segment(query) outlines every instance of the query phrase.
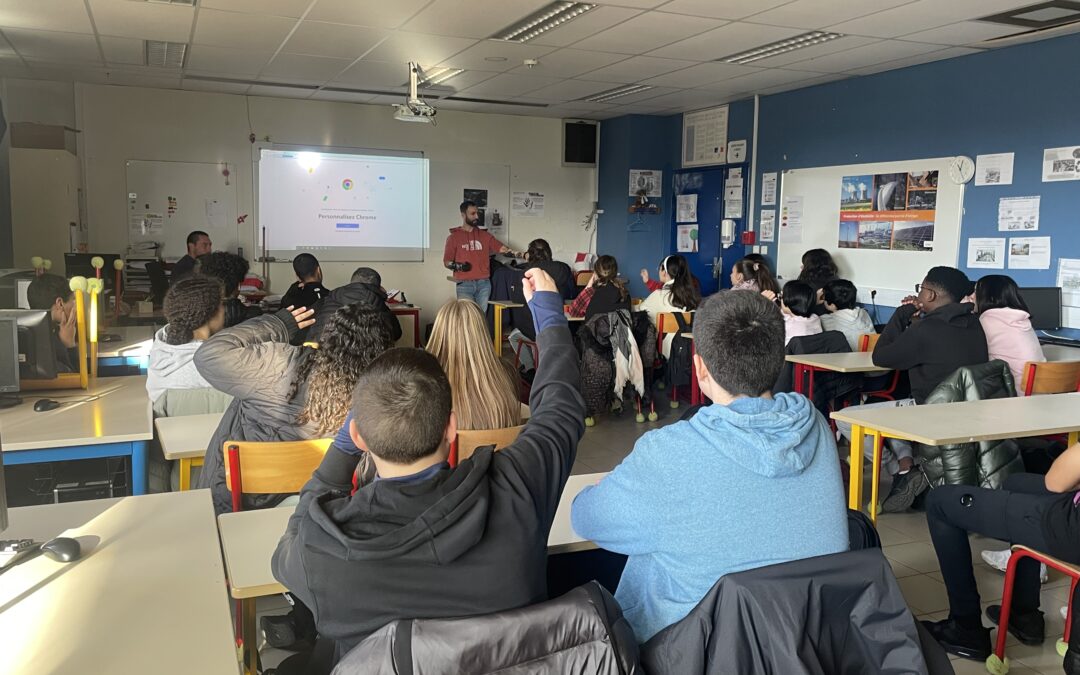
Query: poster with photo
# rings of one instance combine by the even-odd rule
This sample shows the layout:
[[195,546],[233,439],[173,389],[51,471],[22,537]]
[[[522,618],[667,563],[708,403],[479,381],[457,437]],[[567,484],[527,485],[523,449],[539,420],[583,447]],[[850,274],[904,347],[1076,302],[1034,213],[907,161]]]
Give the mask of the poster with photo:
[[907,251],[933,251],[938,179],[938,171],[917,172],[845,176],[841,181],[838,247],[848,249],[861,249]]
[[463,188],[463,200],[474,202],[477,206],[479,221],[477,226],[485,230],[487,227],[486,215],[488,200],[488,190],[475,188]]

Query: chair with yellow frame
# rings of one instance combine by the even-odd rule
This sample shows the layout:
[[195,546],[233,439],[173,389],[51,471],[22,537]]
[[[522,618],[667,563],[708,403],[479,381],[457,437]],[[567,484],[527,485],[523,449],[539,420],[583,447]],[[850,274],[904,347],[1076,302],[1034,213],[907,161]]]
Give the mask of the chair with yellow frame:
[[[226,484],[231,493],[233,512],[242,511],[242,494],[296,494],[310,478],[321,462],[332,441],[327,438],[314,440],[269,442],[225,441],[223,445]],[[238,637],[237,645],[249,675],[257,674],[258,650],[255,629],[255,597],[237,600]]]

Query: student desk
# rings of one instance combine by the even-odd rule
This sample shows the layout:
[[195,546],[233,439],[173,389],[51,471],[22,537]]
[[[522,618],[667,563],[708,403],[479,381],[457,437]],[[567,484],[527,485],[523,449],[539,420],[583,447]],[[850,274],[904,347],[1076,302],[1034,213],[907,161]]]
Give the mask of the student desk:
[[[271,569],[271,558],[295,508],[275,508],[218,515],[218,525],[232,597],[241,601],[244,645],[256,645],[255,598],[286,592],[285,588],[273,576]],[[570,510],[573,499],[586,486],[596,484],[606,473],[572,475],[564,488],[548,539],[548,553],[563,553],[595,548],[594,544],[583,539],[574,532],[570,523]],[[252,663],[256,657],[255,649],[249,649],[248,656]]]
[[399,322],[402,328],[402,336],[394,346],[399,347],[410,347],[419,348],[421,344],[420,315],[421,308],[416,306],[401,304],[388,304],[388,306]]
[[162,450],[166,459],[180,461],[179,491],[190,490],[191,468],[203,465],[203,460],[211,439],[225,413],[209,413],[184,416],[155,418],[154,423]]
[[239,663],[232,632],[227,590],[209,491],[196,491],[16,508],[9,511],[11,524],[3,537],[45,540],[61,534],[79,539],[83,551],[81,560],[62,564],[40,555],[0,575],[0,651],[4,673],[32,675],[43,673],[63,674],[106,673],[111,675],[162,674],[238,675]]
[[[145,375],[93,379],[88,390],[58,390],[23,393],[23,404],[0,412],[0,438],[4,463],[8,465],[28,464],[83,459],[126,456],[131,458],[133,495],[145,494],[147,487],[147,443],[153,436],[152,412],[147,392]],[[55,399],[64,405],[49,412],[36,412],[32,409],[36,401],[44,398]]]
[[121,336],[120,341],[98,342],[98,367],[135,366],[144,372],[148,365],[148,358],[152,346],[155,329],[151,326],[115,326],[107,328],[99,328],[99,334],[112,334]]
[[[849,508],[862,509],[863,436],[868,435],[874,439],[874,452],[872,462],[871,503],[877,504],[881,454],[883,438],[898,438],[929,445],[940,445],[1068,433],[1070,446],[1076,442],[1080,424],[1080,392],[929,405],[878,408],[858,410],[849,408],[831,413],[831,418],[852,424],[850,466]],[[876,509],[871,509],[870,518],[876,522]]]
[[[830,353],[789,355],[785,357],[786,361],[795,364],[794,383],[795,393],[805,394],[812,397],[813,389],[813,377],[815,372],[826,371],[845,373],[889,373],[889,369],[880,367],[873,364],[871,352],[846,352],[844,353]],[[803,392],[804,377],[808,371],[811,377],[809,392]]]
[[493,300],[488,303],[493,309],[494,319],[494,328],[493,332],[494,348],[496,356],[502,356],[502,343],[503,339],[502,328],[503,310],[508,309],[524,307],[524,304],[500,300]]

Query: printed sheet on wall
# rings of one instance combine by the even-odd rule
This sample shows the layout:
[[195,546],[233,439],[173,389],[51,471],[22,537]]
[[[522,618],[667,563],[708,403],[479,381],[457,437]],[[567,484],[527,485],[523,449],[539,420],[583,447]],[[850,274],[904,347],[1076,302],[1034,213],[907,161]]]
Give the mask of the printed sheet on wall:
[[900,173],[872,174],[846,176],[841,180],[840,199],[839,248],[905,251],[933,251],[936,220],[937,190],[939,173],[935,170]]

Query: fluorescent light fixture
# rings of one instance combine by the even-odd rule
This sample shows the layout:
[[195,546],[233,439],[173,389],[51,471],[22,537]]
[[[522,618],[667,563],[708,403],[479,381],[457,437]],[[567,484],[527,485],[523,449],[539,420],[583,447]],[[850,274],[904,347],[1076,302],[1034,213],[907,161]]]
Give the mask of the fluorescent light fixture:
[[1080,3],[1075,0],[1051,0],[1036,4],[981,18],[977,20],[1036,29],[1042,29],[1077,23],[1080,19]]
[[516,23],[493,35],[491,39],[524,43],[575,18],[596,7],[595,4],[562,0],[551,3]]
[[145,62],[147,66],[166,68],[179,68],[183,66],[187,45],[183,43],[159,41],[155,40],[144,40]]
[[763,45],[756,48],[730,55],[716,60],[722,62],[734,64],[744,64],[772,57],[789,52],[823,43],[843,37],[843,34],[824,31],[813,31],[790,38]]
[[652,89],[653,86],[636,84],[620,87],[596,94],[582,100],[593,102],[605,102]]
[[[436,86],[442,84],[448,80],[464,72],[464,69],[456,68],[441,67],[422,71],[421,76],[418,82],[418,86]],[[407,82],[404,86],[408,86]]]
[[196,3],[196,0],[146,0],[151,4],[161,4],[172,5],[189,6],[193,7]]

